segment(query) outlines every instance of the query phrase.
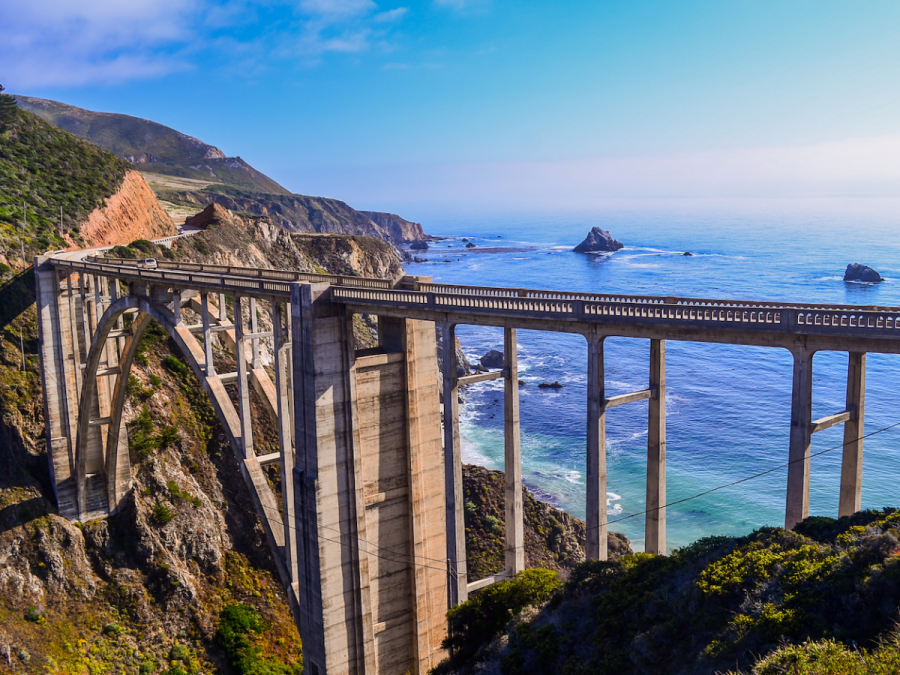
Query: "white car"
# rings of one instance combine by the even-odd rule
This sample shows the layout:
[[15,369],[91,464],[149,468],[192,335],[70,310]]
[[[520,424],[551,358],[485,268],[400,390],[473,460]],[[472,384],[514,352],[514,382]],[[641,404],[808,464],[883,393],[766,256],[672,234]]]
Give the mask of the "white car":
[[137,261],[137,268],[150,269],[155,269],[158,267],[156,259],[151,258],[148,258]]

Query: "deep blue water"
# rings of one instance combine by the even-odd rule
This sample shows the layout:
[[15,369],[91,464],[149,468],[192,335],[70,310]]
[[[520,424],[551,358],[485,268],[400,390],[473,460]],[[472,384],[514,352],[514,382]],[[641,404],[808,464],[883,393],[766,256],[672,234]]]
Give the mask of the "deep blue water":
[[[763,203],[750,200],[726,205],[691,201],[624,206],[580,214],[437,215],[424,220],[427,233],[452,238],[434,244],[426,254],[431,262],[406,265],[408,272],[452,283],[698,297],[885,305],[900,305],[900,203],[891,201],[813,202],[798,200]],[[667,490],[670,503],[787,462],[791,389],[791,357],[785,350],[669,341],[667,345]],[[582,336],[519,330],[520,375],[528,384],[520,390],[524,481],[538,496],[584,518],[586,347]],[[710,534],[741,534],[763,525],[783,525],[786,470],[782,470],[668,509],[668,545],[673,548]],[[643,546],[643,516],[626,517],[645,508],[647,403],[641,402],[616,408],[607,415],[610,520],[612,529],[624,532],[639,550]],[[461,413],[464,461],[503,469],[502,382],[494,381],[469,387]],[[865,440],[863,507],[900,506],[900,426]],[[900,420],[900,356],[868,355],[865,432],[870,433]],[[619,338],[606,341],[606,379],[608,396],[647,387],[649,341]],[[844,409],[847,354],[821,353],[814,358],[814,419]],[[811,514],[837,515],[841,455],[839,449],[812,459]],[[472,362],[492,348],[503,349],[501,329],[466,326],[457,329],[465,351]],[[627,248],[608,256],[574,254],[571,250],[595,224],[611,231]],[[851,261],[872,265],[887,278],[882,284],[844,283],[840,276]],[[842,444],[841,425],[813,436],[813,453]],[[539,382],[559,380],[565,387],[557,391],[539,390]],[[461,237],[470,238],[479,248],[467,250]],[[507,247],[514,250],[490,253],[487,247]]]

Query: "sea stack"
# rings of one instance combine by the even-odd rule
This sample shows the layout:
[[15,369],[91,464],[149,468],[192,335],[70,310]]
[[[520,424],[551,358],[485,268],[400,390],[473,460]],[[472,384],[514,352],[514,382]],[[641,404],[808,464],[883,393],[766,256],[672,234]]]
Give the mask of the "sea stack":
[[577,246],[572,250],[579,253],[606,252],[613,252],[624,248],[623,244],[612,237],[610,233],[595,226],[591,230],[585,239]]
[[884,280],[879,273],[871,267],[854,263],[847,266],[843,279],[845,281],[859,281],[876,283]]

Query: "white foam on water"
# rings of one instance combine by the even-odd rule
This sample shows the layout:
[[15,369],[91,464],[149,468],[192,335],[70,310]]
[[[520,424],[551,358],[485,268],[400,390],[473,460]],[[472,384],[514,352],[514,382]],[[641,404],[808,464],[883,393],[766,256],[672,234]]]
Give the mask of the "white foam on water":
[[572,470],[563,473],[563,478],[570,483],[578,485],[582,485],[583,481],[580,480],[581,476],[580,472]]

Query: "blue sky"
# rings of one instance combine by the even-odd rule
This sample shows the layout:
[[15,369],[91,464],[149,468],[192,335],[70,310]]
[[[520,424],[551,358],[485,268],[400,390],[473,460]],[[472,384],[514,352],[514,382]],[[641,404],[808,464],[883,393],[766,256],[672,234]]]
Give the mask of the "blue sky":
[[420,2],[364,0],[84,0],[8,0],[0,5],[0,80],[10,91],[59,100],[95,110],[127,113],[161,122],[238,155],[296,192],[339,197],[363,209],[437,208],[464,203],[473,207],[588,208],[607,199],[677,197],[795,197],[900,196],[900,3],[741,0],[649,2],[509,2],[502,0],[435,0]]

